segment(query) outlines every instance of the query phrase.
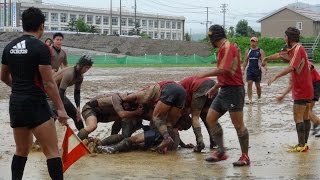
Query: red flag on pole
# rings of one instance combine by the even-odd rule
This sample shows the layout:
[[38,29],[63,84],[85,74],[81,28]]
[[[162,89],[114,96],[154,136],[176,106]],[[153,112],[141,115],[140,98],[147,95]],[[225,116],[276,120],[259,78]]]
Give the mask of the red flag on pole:
[[62,146],[63,154],[62,152],[63,171],[64,172],[74,163],[84,155],[91,152],[88,149],[82,142],[74,133],[72,129],[67,125],[66,124],[67,128],[63,142]]

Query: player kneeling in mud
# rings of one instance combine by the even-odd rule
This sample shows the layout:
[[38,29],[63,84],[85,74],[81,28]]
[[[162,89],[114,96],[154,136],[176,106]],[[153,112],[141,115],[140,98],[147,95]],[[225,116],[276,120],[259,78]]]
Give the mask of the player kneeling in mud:
[[[115,122],[114,126],[113,126],[111,134],[116,134],[121,130],[122,119],[131,119],[133,124],[137,123],[132,121],[141,121],[141,117],[140,117],[143,113],[143,107],[135,103],[131,103],[123,102],[122,104],[118,103],[114,103],[112,100],[112,95],[121,99],[127,96],[127,94],[121,94],[115,93],[117,94],[102,95],[94,98],[85,104],[82,110],[82,115],[85,120],[86,126],[77,133],[78,137],[82,140],[88,138],[88,135],[96,129],[98,122],[106,123],[111,122]],[[123,136],[128,137],[136,130],[129,129],[133,126],[129,126],[129,128],[125,128],[122,131]]]
[[[142,133],[134,135],[128,138],[126,138],[120,142],[114,145],[110,146],[97,146],[96,148],[96,152],[101,153],[109,153],[113,154],[113,153],[129,151],[138,147],[142,147],[145,149],[160,150],[159,147],[163,140],[163,137],[158,130],[158,129],[153,126],[151,129],[147,130]],[[172,151],[177,150],[179,145],[179,144],[183,147],[193,147],[190,145],[185,145],[180,139],[179,132],[177,131],[188,130],[191,126],[191,119],[189,115],[183,115],[173,127],[168,127],[168,132],[173,139],[173,143],[170,144],[167,148],[167,150]]]
[[154,107],[152,118],[150,124],[154,125],[161,135],[163,139],[161,143],[158,148],[160,153],[166,153],[168,146],[174,142],[168,131],[168,127],[174,127],[174,126],[181,116],[183,108],[185,104],[186,92],[184,88],[179,84],[172,81],[163,81],[147,87],[141,90],[127,96],[123,98],[123,101],[128,102],[132,102],[140,104],[145,104],[150,107]]

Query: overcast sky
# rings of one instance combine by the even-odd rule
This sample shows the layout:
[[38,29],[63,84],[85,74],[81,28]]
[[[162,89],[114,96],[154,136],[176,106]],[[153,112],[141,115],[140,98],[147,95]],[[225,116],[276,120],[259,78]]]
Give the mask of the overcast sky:
[[[242,19],[246,19],[251,27],[256,30],[260,31],[260,24],[256,22],[257,20],[273,11],[278,9],[288,4],[297,2],[297,0],[255,0],[257,1],[249,0],[137,0],[137,11],[145,13],[159,14],[163,15],[184,16],[186,19],[186,31],[192,31],[192,33],[204,33],[206,29],[205,23],[206,19],[206,7],[209,7],[209,20],[214,24],[223,24],[223,16],[221,12],[221,4],[227,4],[226,19],[226,27],[234,26],[235,27],[238,21]],[[110,9],[110,0],[78,0],[74,1],[66,0],[43,0],[43,2],[52,3],[57,3],[88,7]],[[134,0],[122,0],[122,7],[128,11],[134,11]],[[299,2],[307,3],[313,5],[320,4],[320,0],[299,0]],[[113,9],[116,10],[120,8],[120,0],[113,0]]]

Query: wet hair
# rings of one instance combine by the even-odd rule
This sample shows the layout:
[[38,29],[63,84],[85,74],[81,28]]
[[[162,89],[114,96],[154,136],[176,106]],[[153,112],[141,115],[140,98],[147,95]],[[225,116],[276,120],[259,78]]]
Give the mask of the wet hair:
[[57,37],[62,37],[62,39],[64,39],[64,35],[62,33],[58,32],[53,34],[53,39],[55,39]]
[[300,32],[297,28],[293,27],[288,27],[286,31],[285,32],[286,36],[287,35],[289,43],[290,42],[299,42],[300,36]]
[[87,55],[82,55],[84,56],[81,56],[77,64],[78,65],[81,67],[87,66],[91,66],[90,67],[94,64],[93,63],[91,56]]
[[186,115],[182,115],[179,119],[175,126],[176,127],[178,127],[183,130],[187,130],[192,126],[192,122],[191,118],[187,113]]
[[47,38],[45,41],[45,44],[48,40],[49,41],[52,43],[53,42],[51,38]]
[[208,33],[208,36],[211,42],[214,43],[224,38],[226,38],[226,36],[224,28],[222,26],[215,24],[217,25],[214,25],[210,26]]
[[29,32],[34,32],[38,31],[40,27],[44,24],[45,20],[45,17],[42,12],[39,8],[31,7],[27,9],[22,13],[22,26],[24,31]]

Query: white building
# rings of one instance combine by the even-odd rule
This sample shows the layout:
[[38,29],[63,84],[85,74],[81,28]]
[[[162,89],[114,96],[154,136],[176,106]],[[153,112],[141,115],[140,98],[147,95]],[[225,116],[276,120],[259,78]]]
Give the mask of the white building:
[[[21,13],[16,13],[17,27],[21,26],[20,15],[26,9],[32,6],[40,8],[46,17],[45,28],[48,31],[67,31],[70,27],[68,22],[74,21],[80,18],[83,18],[87,24],[95,26],[98,32],[102,34],[118,34],[127,35],[135,27],[135,23],[134,13],[125,11],[121,13],[122,15],[120,21],[120,11],[112,11],[112,19],[110,14],[110,10],[104,9],[96,9],[81,7],[46,4],[40,2],[42,1],[33,2],[36,0],[23,0],[16,3],[16,11]],[[185,17],[155,15],[151,14],[137,13],[136,16],[136,22],[140,24],[141,32],[147,33],[151,38],[156,39],[183,40],[185,23]],[[120,30],[120,23],[121,25],[121,33]]]

